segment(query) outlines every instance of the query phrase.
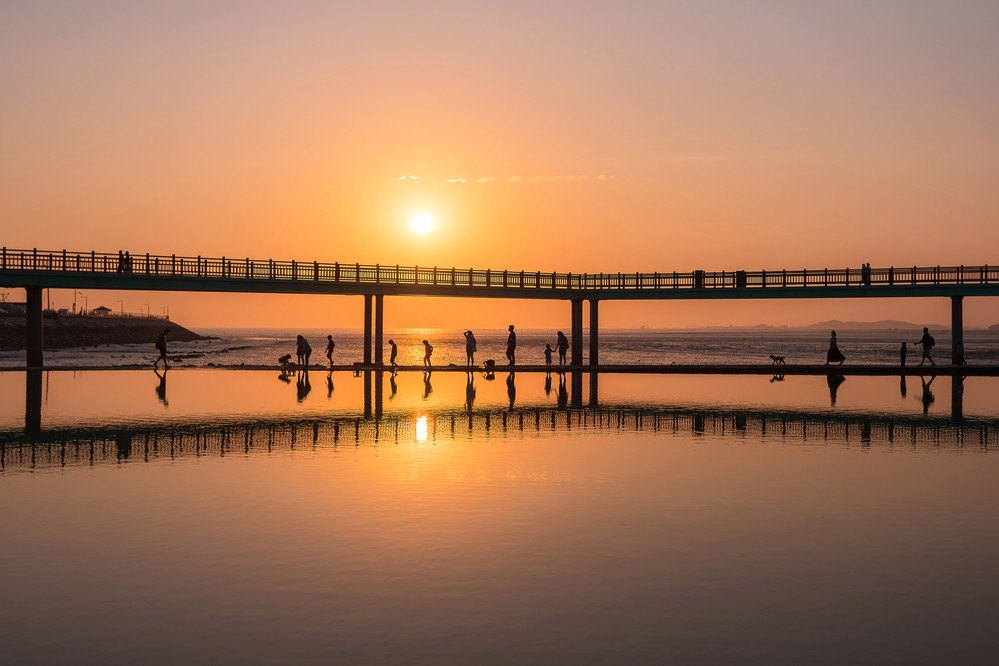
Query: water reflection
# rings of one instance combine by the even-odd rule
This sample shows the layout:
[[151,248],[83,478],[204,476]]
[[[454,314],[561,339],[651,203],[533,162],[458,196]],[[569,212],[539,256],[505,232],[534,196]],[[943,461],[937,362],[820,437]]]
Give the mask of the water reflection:
[[159,380],[156,390],[157,398],[165,407],[169,406],[167,398],[167,386],[166,382],[168,369],[164,368],[161,374],[158,368],[154,368],[154,372]]

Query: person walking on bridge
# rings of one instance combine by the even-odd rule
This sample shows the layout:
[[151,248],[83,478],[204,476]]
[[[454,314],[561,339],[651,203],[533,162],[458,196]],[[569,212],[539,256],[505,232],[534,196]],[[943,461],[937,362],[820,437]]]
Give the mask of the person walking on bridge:
[[922,336],[918,343],[922,348],[922,357],[919,365],[923,365],[926,360],[930,361],[931,365],[936,365],[931,356],[931,349],[935,344],[935,340],[929,333],[927,327],[924,327]]
[[510,366],[515,366],[515,351],[517,343],[516,340],[516,335],[514,331],[514,325],[510,324],[508,328],[509,331],[506,355],[509,361]]
[[388,343],[390,347],[390,358],[389,363],[393,370],[394,371],[397,366],[396,360],[397,356],[397,344],[392,339],[388,339]]
[[433,352],[433,347],[427,340],[423,340],[422,344],[424,348],[425,356],[424,354],[423,365],[426,367],[431,367],[431,356]]
[[298,365],[307,368],[309,363],[309,359],[311,355],[312,347],[302,335],[297,335],[297,345],[296,349]]

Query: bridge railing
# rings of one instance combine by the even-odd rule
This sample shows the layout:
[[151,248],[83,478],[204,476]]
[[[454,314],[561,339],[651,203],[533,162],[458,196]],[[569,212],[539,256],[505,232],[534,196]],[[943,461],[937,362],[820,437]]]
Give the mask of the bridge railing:
[[987,284],[999,282],[999,266],[850,268],[809,270],[711,271],[637,273],[570,273],[414,266],[286,261],[281,260],[144,254],[125,257],[110,253],[0,249],[0,272],[38,271],[80,274],[111,273],[146,276],[248,280],[354,283],[560,290],[635,290],[817,287],[952,284]]

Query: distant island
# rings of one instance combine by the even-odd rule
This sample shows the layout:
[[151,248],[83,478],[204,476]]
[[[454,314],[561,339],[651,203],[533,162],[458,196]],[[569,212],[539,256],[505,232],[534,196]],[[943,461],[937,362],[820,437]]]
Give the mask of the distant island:
[[[135,317],[60,315],[45,317],[43,324],[45,349],[57,349],[87,347],[112,344],[153,344],[163,329],[169,329],[168,340],[177,342],[209,339],[166,319],[151,317]],[[22,315],[0,316],[0,350],[25,349],[26,317]]]

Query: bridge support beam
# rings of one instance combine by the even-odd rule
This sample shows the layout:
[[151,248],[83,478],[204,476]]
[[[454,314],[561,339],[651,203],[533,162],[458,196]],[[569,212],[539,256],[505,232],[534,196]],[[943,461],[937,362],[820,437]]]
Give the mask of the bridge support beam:
[[371,363],[372,359],[372,294],[364,294],[364,301],[363,330],[363,363],[367,365]]
[[589,357],[588,361],[590,366],[598,366],[598,355],[599,347],[598,340],[599,334],[598,311],[599,299],[590,299],[589,304]]
[[964,364],[963,331],[963,296],[951,296],[952,351],[952,355],[951,361],[953,365]]
[[43,328],[42,287],[26,287],[27,312],[26,331],[26,362],[28,367],[41,367],[43,363]]
[[571,366],[582,366],[583,339],[583,318],[582,314],[583,306],[583,301],[580,299],[571,300]]
[[378,293],[375,297],[374,330],[374,364],[382,364],[383,360],[383,332],[384,296]]

